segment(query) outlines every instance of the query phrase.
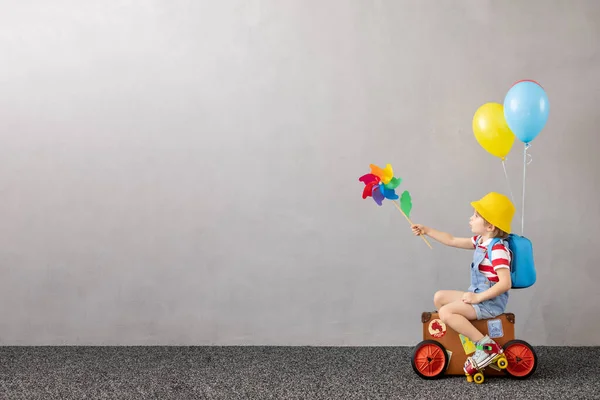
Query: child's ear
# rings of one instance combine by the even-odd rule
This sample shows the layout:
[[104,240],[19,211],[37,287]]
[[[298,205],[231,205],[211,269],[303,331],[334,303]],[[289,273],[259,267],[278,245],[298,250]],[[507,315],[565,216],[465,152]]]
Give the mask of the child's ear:
[[495,226],[491,224],[487,224],[486,230],[489,232],[491,232],[495,231],[496,227]]

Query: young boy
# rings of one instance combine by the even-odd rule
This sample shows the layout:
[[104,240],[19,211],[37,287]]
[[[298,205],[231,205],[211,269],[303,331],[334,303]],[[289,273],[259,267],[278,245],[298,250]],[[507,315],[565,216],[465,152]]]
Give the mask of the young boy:
[[441,320],[453,329],[471,339],[476,345],[476,352],[467,359],[464,368],[466,374],[471,375],[493,362],[498,354],[503,352],[502,348],[493,340],[476,329],[470,321],[493,318],[505,312],[508,299],[508,292],[511,287],[510,265],[511,256],[505,242],[501,240],[493,246],[491,255],[487,253],[487,247],[493,238],[505,239],[511,231],[511,222],[516,208],[507,197],[493,191],[478,201],[471,202],[474,212],[469,223],[474,236],[470,238],[457,238],[447,233],[417,224],[411,226],[416,235],[426,235],[445,245],[470,250],[475,249],[471,266],[471,284],[466,292],[451,290],[440,290],[434,294],[434,304],[438,311]]

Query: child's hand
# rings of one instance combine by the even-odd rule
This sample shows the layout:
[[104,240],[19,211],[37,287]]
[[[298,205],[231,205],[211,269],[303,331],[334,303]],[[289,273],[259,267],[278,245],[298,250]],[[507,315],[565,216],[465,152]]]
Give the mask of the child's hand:
[[425,235],[427,234],[427,227],[424,226],[419,224],[413,224],[412,226],[412,230],[413,232],[416,236]]
[[475,293],[471,292],[465,292],[462,297],[462,301],[467,304],[477,304],[481,302],[479,295]]

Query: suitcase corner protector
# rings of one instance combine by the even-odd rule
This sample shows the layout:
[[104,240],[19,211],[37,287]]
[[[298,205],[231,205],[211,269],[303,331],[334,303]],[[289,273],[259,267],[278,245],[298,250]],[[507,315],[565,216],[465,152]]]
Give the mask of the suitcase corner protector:
[[505,313],[505,315],[508,321],[509,322],[513,324],[515,323],[515,317],[514,313]]
[[430,312],[423,312],[421,316],[421,319],[422,323],[427,323],[431,318],[432,313]]

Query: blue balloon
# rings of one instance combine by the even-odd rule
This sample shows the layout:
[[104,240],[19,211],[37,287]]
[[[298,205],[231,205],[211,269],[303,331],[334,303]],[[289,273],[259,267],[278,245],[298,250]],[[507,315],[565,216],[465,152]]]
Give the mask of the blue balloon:
[[511,130],[519,140],[527,144],[531,142],[541,131],[544,127],[547,121],[549,112],[549,103],[548,98],[543,88],[538,84],[532,81],[521,81],[513,86],[508,92],[504,101],[504,114],[506,122]]

